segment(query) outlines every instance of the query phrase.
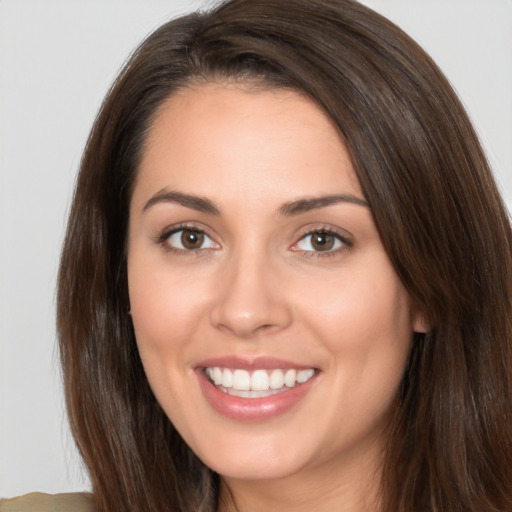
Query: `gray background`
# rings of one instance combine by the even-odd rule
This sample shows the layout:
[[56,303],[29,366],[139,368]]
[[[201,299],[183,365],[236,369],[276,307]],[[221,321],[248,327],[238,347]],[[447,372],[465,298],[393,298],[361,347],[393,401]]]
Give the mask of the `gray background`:
[[[0,496],[10,496],[32,491],[59,492],[89,488],[74,448],[65,418],[55,346],[54,309],[55,280],[61,243],[75,175],[87,134],[101,100],[121,64],[140,40],[168,18],[206,4],[198,0],[0,0]],[[391,18],[418,40],[444,69],[470,112],[485,146],[508,204],[512,206],[512,0],[364,0],[367,4]]]

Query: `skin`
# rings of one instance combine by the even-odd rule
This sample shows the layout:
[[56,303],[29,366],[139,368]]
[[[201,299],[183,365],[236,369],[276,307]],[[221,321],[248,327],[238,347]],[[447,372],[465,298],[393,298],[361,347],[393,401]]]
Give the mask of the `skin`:
[[[128,271],[131,311],[140,354],[151,386],[162,407],[190,447],[204,463],[222,475],[221,510],[228,510],[235,502],[239,511],[284,510],[346,511],[376,510],[379,464],[384,428],[407,361],[413,331],[422,329],[421,319],[388,259],[344,145],[332,123],[315,104],[293,91],[257,90],[226,83],[196,85],[174,95],[160,108],[149,133],[131,201],[128,253]],[[203,359],[235,355],[243,357],[273,356],[318,370],[308,393],[285,413],[265,421],[236,421],[216,412],[203,396],[195,369]],[[335,195],[355,198],[293,214],[283,214],[283,205],[298,200]],[[180,233],[170,238],[165,235],[184,224],[207,234],[204,244],[197,250],[179,249]],[[208,198],[218,209],[216,214],[161,198],[168,191]],[[335,232],[333,250],[321,251],[311,244],[310,230]]]

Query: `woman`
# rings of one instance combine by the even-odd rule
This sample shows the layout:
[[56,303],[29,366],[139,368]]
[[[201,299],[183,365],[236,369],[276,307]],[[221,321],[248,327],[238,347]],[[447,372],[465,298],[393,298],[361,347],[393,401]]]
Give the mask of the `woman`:
[[443,75],[418,46],[388,21],[352,0],[230,0],[211,11],[179,18],[158,29],[135,52],[109,93],[94,126],[81,165],[59,274],[58,323],[68,407],[75,438],[91,475],[95,507],[101,511],[345,510],[350,511],[512,511],[511,438],[511,235],[509,221],[476,136],[460,104]]

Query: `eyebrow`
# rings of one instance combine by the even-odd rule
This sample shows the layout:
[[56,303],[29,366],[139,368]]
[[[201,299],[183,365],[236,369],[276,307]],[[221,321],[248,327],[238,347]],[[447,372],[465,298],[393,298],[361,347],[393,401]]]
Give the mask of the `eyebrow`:
[[149,199],[143,207],[142,212],[145,212],[155,205],[161,203],[172,203],[181,205],[204,213],[208,213],[214,215],[220,215],[220,209],[210,200],[206,198],[187,194],[179,192],[162,189]]
[[[348,203],[357,205],[368,208],[369,206],[365,200],[350,194],[333,195],[300,199],[288,202],[282,205],[279,209],[279,213],[283,216],[292,216],[301,214],[309,211],[326,207],[340,203]],[[149,199],[141,210],[145,212],[156,204],[163,203],[173,203],[202,212],[218,216],[221,212],[219,207],[213,202],[206,198],[175,191],[170,191],[166,189],[162,189]]]
[[350,194],[340,194],[336,195],[333,195],[301,199],[288,202],[281,206],[280,210],[280,214],[284,216],[291,216],[305,213],[309,211],[326,207],[340,203],[348,203],[369,208],[368,204],[365,200]]

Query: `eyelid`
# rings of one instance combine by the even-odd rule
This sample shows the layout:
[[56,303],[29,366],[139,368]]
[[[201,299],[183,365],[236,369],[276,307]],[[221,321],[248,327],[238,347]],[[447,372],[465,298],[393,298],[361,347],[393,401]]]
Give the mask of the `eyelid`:
[[[295,241],[289,249],[296,252],[301,252],[306,255],[319,257],[328,256],[332,256],[353,247],[352,235],[344,230],[328,225],[318,225],[304,228],[304,230],[297,236]],[[336,248],[323,251],[319,251],[299,249],[297,245],[307,237],[316,233],[322,233],[333,236],[342,243],[341,247]]]
[[[195,223],[187,222],[181,223],[169,226],[161,230],[160,234],[156,236],[154,241],[158,244],[162,246],[165,250],[182,254],[200,254],[212,250],[216,250],[222,246],[215,240],[215,237],[210,234],[208,229]],[[206,237],[216,246],[196,249],[189,249],[176,247],[167,243],[169,239],[172,235],[186,230],[193,231],[203,234]]]

